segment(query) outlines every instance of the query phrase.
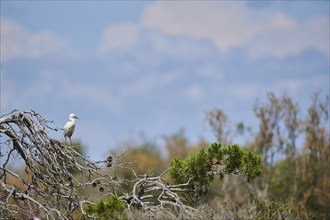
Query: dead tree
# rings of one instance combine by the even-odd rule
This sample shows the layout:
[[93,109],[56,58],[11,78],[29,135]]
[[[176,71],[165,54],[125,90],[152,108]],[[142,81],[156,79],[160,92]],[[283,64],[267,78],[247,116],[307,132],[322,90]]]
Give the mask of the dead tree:
[[145,211],[157,212],[160,211],[165,212],[169,217],[176,218],[173,212],[179,214],[183,217],[188,219],[195,218],[198,216],[197,210],[190,206],[185,204],[182,198],[177,193],[190,192],[192,191],[188,188],[190,181],[186,183],[181,184],[173,185],[164,179],[163,176],[170,168],[158,176],[152,177],[145,175],[140,177],[132,170],[136,178],[134,181],[134,185],[131,192],[120,197],[122,200],[126,201],[128,205],[128,209],[135,208],[142,209]]
[[[43,219],[72,219],[76,215],[84,215],[90,218],[95,218],[91,215],[86,215],[85,204],[94,204],[99,198],[92,200],[90,195],[83,194],[89,188],[98,186],[103,193],[102,197],[115,195],[116,187],[120,187],[126,181],[111,177],[106,169],[112,169],[125,166],[125,162],[121,162],[120,157],[114,158],[110,155],[103,161],[93,161],[87,157],[82,155],[70,146],[65,145],[59,141],[51,138],[48,134],[48,130],[59,131],[49,125],[53,122],[47,120],[34,111],[19,111],[15,110],[10,113],[0,117],[0,150],[0,216],[6,219],[25,219],[37,217]],[[128,210],[133,206],[146,211],[157,211],[169,207],[182,211],[188,215],[195,210],[184,204],[176,192],[185,192],[187,184],[172,185],[162,179],[162,175],[155,177],[146,177],[140,178],[136,175],[136,179],[128,181],[135,183],[131,192],[119,197],[127,203]],[[18,172],[12,163],[19,163],[25,166],[24,172]]]
[[[46,120],[39,114],[33,111],[23,112],[15,110],[7,115],[1,116],[0,120],[1,150],[0,160],[1,164],[0,169],[0,216],[11,219],[15,218],[31,218],[38,216],[44,219],[71,219],[77,209],[84,214],[84,203],[92,203],[88,197],[79,193],[84,189],[94,186],[96,182],[110,193],[116,185],[120,184],[120,181],[115,181],[108,175],[101,172],[101,168],[112,165],[116,165],[116,160],[110,156],[103,161],[93,161],[77,152],[74,148],[65,145],[49,136],[47,130],[53,130],[57,131],[58,129],[50,127],[51,121]],[[24,173],[17,172],[11,163],[20,163],[23,161],[25,168]]]

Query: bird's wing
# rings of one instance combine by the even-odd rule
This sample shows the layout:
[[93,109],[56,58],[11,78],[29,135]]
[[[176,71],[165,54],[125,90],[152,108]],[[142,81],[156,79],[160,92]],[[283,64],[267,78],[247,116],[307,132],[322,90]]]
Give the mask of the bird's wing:
[[75,125],[73,122],[70,121],[66,123],[64,127],[64,136],[71,137],[74,131]]
[[64,125],[64,131],[67,131],[70,126],[70,121],[68,122]]
[[71,135],[70,135],[71,137],[74,132],[75,128],[75,124],[73,122],[72,125],[70,128]]

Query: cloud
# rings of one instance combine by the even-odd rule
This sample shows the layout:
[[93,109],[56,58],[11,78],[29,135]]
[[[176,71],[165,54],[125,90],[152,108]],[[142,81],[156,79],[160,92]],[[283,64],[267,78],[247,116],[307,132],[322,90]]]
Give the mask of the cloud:
[[140,29],[138,25],[131,23],[123,23],[119,24],[108,26],[104,31],[100,49],[100,53],[102,54],[112,49],[126,49],[133,45],[136,41],[138,37]]
[[[218,4],[205,2],[196,2],[187,4],[184,2],[175,3],[169,2],[157,2],[147,7],[143,15],[142,21],[144,25],[151,28],[155,28],[174,35],[187,35],[199,38],[205,38],[211,40],[217,47],[220,51],[224,53],[232,48],[241,47],[247,47],[253,56],[259,56],[270,55],[280,57],[298,53],[305,49],[311,48],[329,54],[329,20],[324,17],[319,17],[300,23],[292,18],[280,12],[268,10],[260,10],[256,11],[248,7],[245,2],[219,2]],[[250,44],[252,40],[253,44]]]
[[252,11],[247,10],[243,3],[239,2],[232,3],[232,2],[211,3],[199,2],[191,2],[188,4],[185,2],[156,2],[146,8],[142,17],[142,22],[146,27],[158,29],[174,35],[186,35],[211,40],[218,48],[221,52],[225,52],[229,49],[243,44],[244,42],[262,29],[262,23],[253,22],[254,18]]
[[283,58],[289,55],[297,55],[305,50],[312,49],[323,53],[329,56],[329,36],[329,19],[325,17],[316,17],[304,23],[299,24],[295,25],[290,28],[284,29],[282,31],[272,30],[263,32],[258,34],[248,42],[247,46],[250,56],[254,58],[257,58],[271,55],[276,57]]
[[28,58],[39,58],[45,55],[55,53],[63,50],[68,46],[68,41],[56,35],[54,32],[46,30],[34,33],[30,32],[24,28],[20,25],[9,19],[1,16],[1,23],[0,27],[1,33],[1,62],[7,61],[12,59],[21,57]]
[[279,11],[267,8],[257,10],[250,7],[244,1],[234,2],[225,1],[217,2],[205,2],[201,1],[191,2],[174,2],[158,1],[146,6],[142,14],[139,24],[130,24],[126,23],[108,27],[105,32],[101,48],[103,53],[112,48],[119,47],[123,47],[127,48],[137,41],[139,34],[138,29],[145,29],[158,30],[173,36],[183,36],[207,40],[213,43],[221,53],[225,53],[234,48],[246,48],[250,56],[254,58],[259,58],[265,56],[272,56],[281,58],[292,55],[295,55],[306,49],[314,49],[329,55],[329,19],[326,17],[313,17],[302,22]]

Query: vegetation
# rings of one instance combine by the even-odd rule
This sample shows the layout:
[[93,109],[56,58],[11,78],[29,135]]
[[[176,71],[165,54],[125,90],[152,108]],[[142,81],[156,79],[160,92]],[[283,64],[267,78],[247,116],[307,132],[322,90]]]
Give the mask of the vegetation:
[[261,157],[249,151],[240,149],[238,145],[227,146],[217,143],[212,143],[206,150],[202,148],[195,153],[191,153],[186,159],[177,158],[172,161],[170,175],[176,183],[181,183],[190,182],[189,187],[190,189],[187,193],[186,199],[192,203],[197,201],[209,191],[209,187],[215,176],[223,178],[225,174],[230,174],[240,176],[246,176],[248,180],[260,175],[261,173]]
[[[24,219],[36,216],[43,219],[183,219],[247,219],[326,219],[330,218],[330,172],[329,97],[321,101],[319,94],[313,94],[309,108],[305,112],[288,96],[279,97],[269,92],[266,102],[257,102],[254,108],[255,115],[259,122],[259,128],[255,130],[241,122],[234,124],[224,112],[219,109],[215,109],[205,114],[217,142],[211,143],[202,138],[194,145],[185,137],[184,130],[164,137],[165,154],[160,150],[160,146],[144,137],[141,142],[128,141],[102,161],[93,161],[84,155],[81,148],[71,148],[47,136],[47,129],[52,129],[48,122],[35,112],[13,112],[0,118],[1,151],[0,184],[0,217]],[[16,154],[25,163],[22,169],[12,167],[11,161],[18,161]],[[246,139],[244,147],[239,147],[234,141],[242,136]]]
[[88,214],[95,215],[96,218],[104,220],[109,219],[127,219],[127,214],[126,216],[125,209],[126,207],[125,202],[116,196],[112,196],[106,200],[102,200],[95,204],[90,204],[86,206],[86,213]]

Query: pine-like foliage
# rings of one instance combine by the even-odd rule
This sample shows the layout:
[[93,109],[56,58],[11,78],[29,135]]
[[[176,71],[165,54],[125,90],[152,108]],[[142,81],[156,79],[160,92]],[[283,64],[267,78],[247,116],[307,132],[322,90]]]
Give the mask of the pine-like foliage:
[[261,157],[258,155],[245,149],[241,149],[238,145],[233,145],[229,146],[218,143],[213,143],[207,149],[203,148],[196,152],[191,154],[186,159],[178,158],[174,159],[171,163],[172,168],[169,174],[176,183],[182,183],[189,182],[189,191],[184,195],[189,203],[194,203],[207,193],[212,180],[217,176],[221,179],[227,174],[247,177],[247,181],[257,176],[261,175]]
[[126,206],[125,202],[116,196],[112,196],[106,200],[102,200],[95,204],[90,204],[86,206],[86,210],[87,214],[94,216],[96,219],[100,219],[104,220],[109,219],[127,219],[126,213],[125,212]]

